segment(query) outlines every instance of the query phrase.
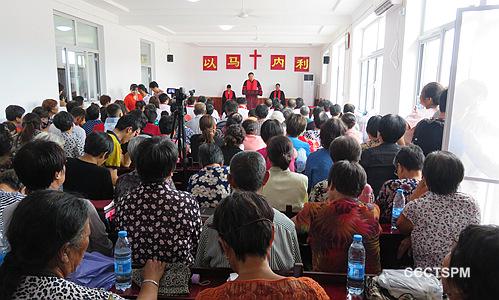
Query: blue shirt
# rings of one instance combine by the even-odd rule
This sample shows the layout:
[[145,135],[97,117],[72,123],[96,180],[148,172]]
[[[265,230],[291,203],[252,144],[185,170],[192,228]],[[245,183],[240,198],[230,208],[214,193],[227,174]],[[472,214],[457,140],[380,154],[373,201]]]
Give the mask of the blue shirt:
[[98,119],[94,120],[90,120],[86,122],[86,123],[81,126],[85,131],[85,132],[87,135],[93,132],[93,129],[95,125],[103,123],[102,122],[102,121]]
[[304,149],[307,157],[310,155],[310,145],[307,143],[300,140],[296,137],[288,137],[291,141],[295,149],[298,151],[301,149]]
[[306,167],[304,173],[308,178],[308,189],[310,190],[319,182],[327,179],[328,175],[333,163],[328,150],[324,148],[320,148],[320,149],[313,153],[307,158]]
[[295,171],[299,173],[303,172],[305,170],[307,158],[310,154],[310,145],[307,143],[300,140],[296,137],[291,137],[287,136],[291,141],[298,155],[295,161],[295,167],[296,165]]

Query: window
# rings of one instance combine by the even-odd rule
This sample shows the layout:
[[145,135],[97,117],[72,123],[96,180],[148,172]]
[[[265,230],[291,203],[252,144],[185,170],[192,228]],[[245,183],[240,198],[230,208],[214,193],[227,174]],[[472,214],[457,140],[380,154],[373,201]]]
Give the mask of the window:
[[152,51],[153,47],[152,43],[145,41],[141,41],[140,43],[141,55],[140,60],[141,58],[141,79],[143,84],[147,86],[152,80],[153,75],[152,60]]
[[456,17],[457,9],[470,6],[476,6],[480,5],[480,0],[425,0],[424,27],[424,31],[430,30],[451,22],[454,22]]
[[371,111],[379,111],[380,105],[381,82],[382,76],[384,39],[385,29],[385,17],[379,17],[361,29],[362,39],[360,63],[360,76],[359,99],[358,106],[359,110],[364,112]]
[[496,71],[499,67],[499,61],[496,56],[499,51],[499,42],[497,38],[497,29],[499,25],[499,8],[484,8],[479,10],[469,11],[463,11],[460,29],[455,33],[460,35],[457,56],[453,58],[455,62],[455,79],[451,82],[450,93],[454,96],[449,98],[445,134],[443,145],[443,150],[448,150],[459,156],[465,166],[465,177],[460,186],[460,190],[473,196],[479,204],[481,209],[482,224],[499,224],[499,216],[497,212],[499,208],[499,161],[496,153],[499,143],[497,138],[498,124],[495,112],[499,107],[499,87],[497,80]]
[[418,84],[416,94],[416,99],[419,99],[419,95],[422,88],[427,83],[435,81],[439,82],[444,86],[448,85],[449,81],[451,63],[454,37],[454,30],[453,25],[444,26],[435,33],[430,34],[428,37],[423,37],[420,41],[419,61]]
[[58,81],[64,86],[64,90],[61,96],[70,101],[77,96],[83,96],[86,101],[97,101],[100,94],[100,77],[99,56],[98,27],[87,22],[72,17],[55,14],[54,19]]
[[335,103],[343,104],[344,100],[344,87],[345,65],[345,42],[342,40],[333,46],[332,54],[331,83],[331,92],[330,99]]
[[419,40],[419,53],[417,85],[415,99],[416,103],[419,103],[419,95],[422,88],[426,84],[433,81],[436,81],[447,87],[449,81],[454,39],[454,22],[458,8],[480,5],[481,0],[443,0],[439,1],[425,0],[424,6],[423,23],[423,31]]

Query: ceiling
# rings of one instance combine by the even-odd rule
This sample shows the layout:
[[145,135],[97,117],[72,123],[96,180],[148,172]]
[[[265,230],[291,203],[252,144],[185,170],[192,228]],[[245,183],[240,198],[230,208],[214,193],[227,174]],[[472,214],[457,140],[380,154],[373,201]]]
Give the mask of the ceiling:
[[[163,35],[170,41],[190,43],[202,46],[243,46],[247,44],[269,46],[316,46],[331,42],[335,32],[343,26],[351,23],[351,15],[365,0],[251,0],[196,0],[152,0],[85,0],[86,2],[118,15],[120,24],[126,26],[147,28]],[[223,30],[219,25],[229,25],[229,30]]]

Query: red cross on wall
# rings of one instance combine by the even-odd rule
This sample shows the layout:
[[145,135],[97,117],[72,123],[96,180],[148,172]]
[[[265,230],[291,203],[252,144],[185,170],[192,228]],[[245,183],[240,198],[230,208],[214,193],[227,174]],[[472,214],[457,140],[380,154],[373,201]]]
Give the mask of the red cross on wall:
[[257,52],[256,48],[253,53],[253,54],[248,55],[254,59],[254,70],[258,69],[257,68],[257,59],[260,57],[262,57],[262,55],[257,53]]

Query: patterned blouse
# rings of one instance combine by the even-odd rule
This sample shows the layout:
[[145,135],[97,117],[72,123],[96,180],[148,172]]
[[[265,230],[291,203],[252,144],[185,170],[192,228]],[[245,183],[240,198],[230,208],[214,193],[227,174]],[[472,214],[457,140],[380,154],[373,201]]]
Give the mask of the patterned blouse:
[[196,199],[201,207],[216,207],[221,200],[230,194],[230,186],[227,177],[229,173],[228,167],[224,166],[209,166],[201,169],[198,173],[191,176],[188,183],[187,192],[191,193]]
[[382,143],[376,139],[369,139],[366,143],[362,143],[361,146],[362,150],[364,150],[375,147],[379,146]]
[[457,192],[449,195],[439,195],[432,192],[428,192],[419,199],[407,203],[402,213],[413,225],[411,236],[414,261],[416,267],[427,268],[440,267],[443,259],[448,252],[450,252],[453,243],[457,241],[461,231],[469,225],[474,224],[480,224],[480,209],[474,198],[469,195]]
[[256,299],[260,299],[264,300],[271,299],[283,300],[288,299],[317,300],[323,300],[330,299],[322,287],[312,279],[307,277],[293,278],[292,277],[278,280],[257,280],[231,281],[217,287],[203,290],[196,298],[198,300],[233,299],[245,300]]
[[182,262],[188,264],[193,264],[202,224],[201,222],[199,206],[196,200],[187,192],[172,190],[167,183],[155,183],[141,184],[136,188],[118,199],[116,206],[116,219],[119,229],[128,231],[128,235],[131,243],[134,262],[145,264],[146,260],[154,258],[166,262]]
[[380,224],[387,224],[391,223],[393,200],[397,190],[400,189],[404,190],[404,195],[406,199],[406,204],[408,198],[413,192],[416,188],[419,182],[417,179],[393,179],[385,182],[381,188],[377,198],[375,202],[380,208]]
[[85,287],[55,276],[27,276],[22,279],[15,292],[12,298],[13,300],[22,299],[41,300],[56,299],[77,300],[84,299],[107,300],[125,300],[122,297],[102,289],[96,289]]
[[[329,189],[328,184],[328,180],[323,180],[315,185],[312,189],[310,193],[309,202],[324,202],[328,200],[328,193]],[[370,185],[367,183],[358,199],[364,203],[369,204],[374,203],[374,196],[373,191]]]
[[305,138],[306,138],[310,140],[315,141],[319,146],[321,142],[320,139],[320,129],[315,129],[313,130],[308,130],[303,134]]
[[355,199],[349,199],[345,198],[340,200],[314,203],[306,203],[302,211],[296,216],[295,223],[298,234],[308,232],[308,241],[311,247],[312,253],[312,262],[314,271],[330,272],[345,272],[347,269],[348,249],[353,239],[353,234],[361,234],[363,238],[363,242],[366,252],[366,273],[377,273],[381,270],[379,237],[381,232],[381,228],[377,220],[379,213],[379,208],[375,205],[369,206]]
[[[120,197],[124,196],[125,194],[139,186],[141,182],[140,178],[138,174],[137,170],[132,170],[134,171],[122,175],[118,177],[115,188],[114,193],[114,197],[115,201]],[[171,190],[175,190],[176,188],[170,176],[166,181]]]
[[84,152],[84,147],[85,139],[81,140],[76,137],[72,132],[67,131],[60,134],[64,141],[64,150],[67,157],[68,158],[77,158],[83,156]]

